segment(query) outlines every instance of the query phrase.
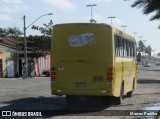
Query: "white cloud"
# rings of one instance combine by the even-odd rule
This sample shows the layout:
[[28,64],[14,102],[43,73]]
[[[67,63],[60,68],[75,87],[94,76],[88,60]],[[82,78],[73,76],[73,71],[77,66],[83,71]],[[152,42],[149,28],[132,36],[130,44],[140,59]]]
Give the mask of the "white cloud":
[[5,13],[16,12],[24,10],[26,6],[25,5],[23,1],[24,0],[3,0],[3,2],[4,6],[0,8],[0,13]]
[[104,18],[103,16],[98,15],[94,15],[93,17],[97,22],[101,22]]
[[0,13],[10,13],[11,11],[11,9],[6,6],[0,8]]
[[68,0],[42,0],[45,2],[50,5],[54,7],[56,7],[63,10],[72,9],[74,9],[76,7],[75,4],[72,3]]
[[4,3],[11,4],[23,4],[23,0],[3,0]]
[[12,21],[12,18],[8,15],[4,14],[0,14],[0,20],[1,22],[6,21]]
[[114,20],[113,18],[113,23],[115,23],[119,25],[127,24],[125,22],[117,18],[115,18]]
[[[104,21],[104,17],[100,15],[96,14],[95,15],[94,13],[93,18],[97,23],[103,23]],[[85,16],[85,22],[86,20],[90,22],[91,16],[87,16],[86,18]]]
[[13,20],[11,16],[10,15],[10,14],[14,14],[15,13],[21,12],[26,8],[25,4],[23,0],[2,0],[2,6],[0,8],[0,21],[8,21],[6,22],[11,21]]

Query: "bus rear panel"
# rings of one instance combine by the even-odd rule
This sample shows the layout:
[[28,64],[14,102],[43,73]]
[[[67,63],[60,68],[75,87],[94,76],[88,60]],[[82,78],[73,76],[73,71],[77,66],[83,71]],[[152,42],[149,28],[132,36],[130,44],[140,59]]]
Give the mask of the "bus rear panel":
[[113,39],[112,27],[108,25],[100,24],[89,24],[81,23],[73,24],[63,24],[55,26],[53,32],[53,36],[51,52],[51,91],[53,95],[65,95],[100,96],[114,96],[114,88],[112,88],[114,84],[114,47],[112,37]]

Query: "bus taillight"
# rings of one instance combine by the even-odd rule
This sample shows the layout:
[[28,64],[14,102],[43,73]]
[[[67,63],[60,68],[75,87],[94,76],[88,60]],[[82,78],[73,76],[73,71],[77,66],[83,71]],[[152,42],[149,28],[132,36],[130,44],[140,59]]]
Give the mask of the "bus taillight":
[[111,80],[110,81],[114,79],[111,77],[107,77],[107,80]]
[[51,76],[56,74],[55,73],[55,72],[51,72]]
[[114,75],[110,72],[106,74],[108,75],[106,76],[110,76]]
[[55,80],[56,78],[53,74],[51,77],[51,80]]
[[55,69],[56,71],[56,68],[55,67],[51,67],[51,80],[55,80],[56,78],[55,74],[56,75]]
[[113,78],[112,75],[113,77],[112,68],[107,68],[107,80],[111,81],[112,79],[113,81]]

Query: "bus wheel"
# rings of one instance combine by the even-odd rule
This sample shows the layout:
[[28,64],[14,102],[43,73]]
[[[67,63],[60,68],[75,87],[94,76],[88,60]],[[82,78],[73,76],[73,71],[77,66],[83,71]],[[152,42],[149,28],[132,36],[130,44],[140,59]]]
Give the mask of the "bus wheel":
[[121,86],[120,96],[118,97],[116,97],[115,102],[117,104],[121,104],[123,100],[124,87],[124,83],[122,83]]
[[133,90],[127,93],[128,98],[129,97],[132,97],[133,95]]

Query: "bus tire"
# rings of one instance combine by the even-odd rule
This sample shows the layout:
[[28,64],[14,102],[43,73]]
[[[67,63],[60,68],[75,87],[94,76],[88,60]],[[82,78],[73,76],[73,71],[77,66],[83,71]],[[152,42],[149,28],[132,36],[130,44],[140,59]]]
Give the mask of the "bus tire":
[[124,90],[124,82],[121,84],[120,95],[119,97],[116,97],[115,101],[116,105],[117,103],[118,105],[122,103],[124,96],[123,98]]
[[132,97],[133,96],[133,92],[134,92],[132,89],[131,91],[127,93],[127,97]]

